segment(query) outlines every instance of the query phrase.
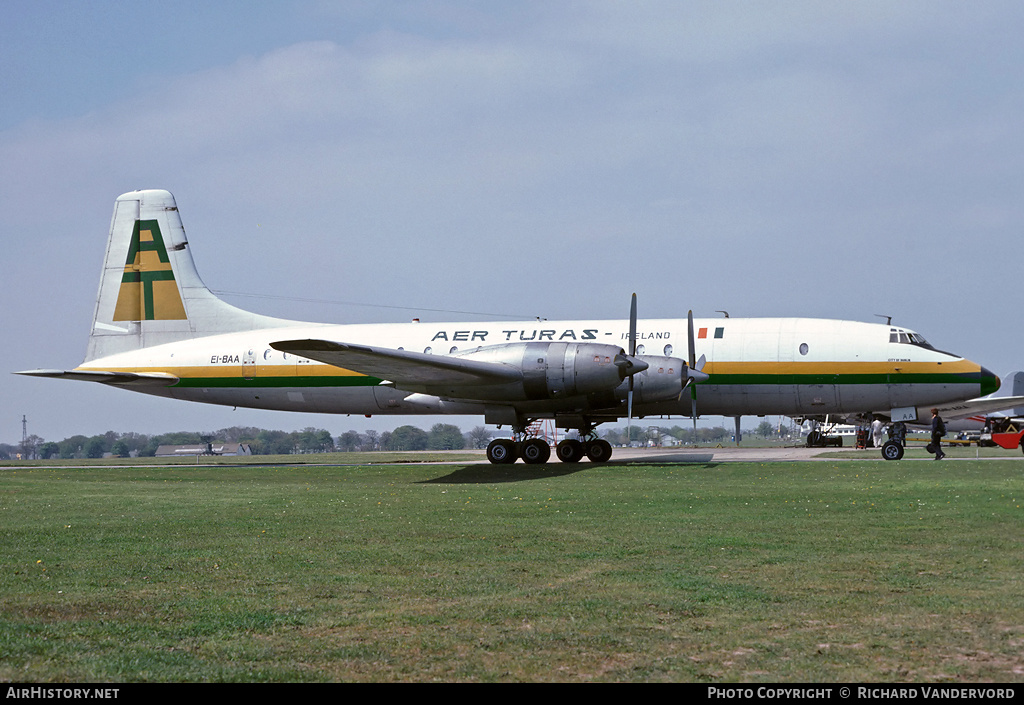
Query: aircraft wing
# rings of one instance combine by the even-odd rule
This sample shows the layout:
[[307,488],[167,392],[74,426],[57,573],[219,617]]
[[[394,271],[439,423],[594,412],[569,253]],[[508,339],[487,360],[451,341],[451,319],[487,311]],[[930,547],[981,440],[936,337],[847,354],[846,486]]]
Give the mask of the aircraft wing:
[[139,386],[171,386],[180,381],[178,377],[167,373],[153,372],[149,373],[118,371],[90,370],[61,370],[39,369],[26,371],[14,372],[20,375],[99,382],[104,384]]
[[943,419],[960,419],[975,416],[984,416],[1024,405],[1024,396],[1015,396],[1011,397],[985,397],[938,406],[939,412]]
[[437,385],[474,386],[515,382],[522,379],[522,371],[504,364],[385,348],[314,339],[270,342],[272,348],[391,382],[398,386],[433,386]]

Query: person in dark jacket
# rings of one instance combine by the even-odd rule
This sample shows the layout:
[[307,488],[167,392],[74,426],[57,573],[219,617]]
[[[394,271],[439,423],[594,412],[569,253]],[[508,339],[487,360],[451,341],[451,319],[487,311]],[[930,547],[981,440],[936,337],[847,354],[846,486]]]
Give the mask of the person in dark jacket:
[[931,443],[934,448],[935,455],[934,460],[940,460],[945,457],[945,453],[941,449],[941,438],[945,435],[946,431],[944,423],[940,416],[937,408],[931,409],[932,416],[931,439]]

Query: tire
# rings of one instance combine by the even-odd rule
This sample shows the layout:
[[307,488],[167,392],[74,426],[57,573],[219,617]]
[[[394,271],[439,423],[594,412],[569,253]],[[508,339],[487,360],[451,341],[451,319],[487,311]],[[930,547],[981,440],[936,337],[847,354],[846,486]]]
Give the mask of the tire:
[[555,451],[556,455],[561,462],[570,463],[575,463],[580,461],[584,455],[582,443],[575,439],[566,439],[557,444]]
[[486,455],[488,460],[493,464],[513,464],[517,458],[516,447],[514,442],[508,439],[495,439],[490,442],[487,448]]
[[539,438],[535,438],[527,441],[522,444],[520,450],[520,456],[527,464],[541,464],[545,463],[549,460],[551,453],[550,447],[545,440]]
[[585,451],[588,458],[595,463],[601,463],[608,462],[612,454],[612,448],[609,442],[602,440],[596,440],[586,444]]
[[894,441],[890,440],[883,444],[881,451],[882,457],[886,460],[900,460],[904,455],[905,450],[902,445]]

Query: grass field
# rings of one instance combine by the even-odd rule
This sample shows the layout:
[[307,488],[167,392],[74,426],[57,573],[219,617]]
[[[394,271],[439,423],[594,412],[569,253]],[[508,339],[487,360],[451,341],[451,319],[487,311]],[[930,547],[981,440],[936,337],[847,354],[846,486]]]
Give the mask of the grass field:
[[1007,460],[885,461],[878,459],[756,464],[524,466],[439,465],[0,468],[0,681],[684,681],[735,682],[1024,681],[1024,465],[1018,455]]

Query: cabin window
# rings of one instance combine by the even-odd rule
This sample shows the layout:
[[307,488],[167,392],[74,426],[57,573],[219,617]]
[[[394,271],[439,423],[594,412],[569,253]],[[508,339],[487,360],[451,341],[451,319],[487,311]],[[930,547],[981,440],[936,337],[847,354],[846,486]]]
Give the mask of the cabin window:
[[671,344],[667,344],[664,348],[663,352],[665,356],[669,357],[673,355],[672,354],[674,350],[672,345]]
[[800,354],[805,356],[807,355],[809,351],[809,347],[807,343],[801,343],[799,347],[799,350]]

